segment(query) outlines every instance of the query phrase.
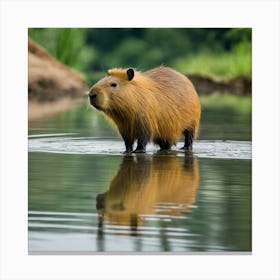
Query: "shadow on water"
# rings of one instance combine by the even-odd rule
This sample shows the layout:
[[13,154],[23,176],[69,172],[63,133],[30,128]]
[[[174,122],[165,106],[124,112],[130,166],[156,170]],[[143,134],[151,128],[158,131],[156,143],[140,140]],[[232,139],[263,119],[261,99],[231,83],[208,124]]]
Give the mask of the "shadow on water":
[[[137,237],[137,247],[136,251],[142,251],[141,244],[141,229],[139,232],[137,228],[145,226],[145,216],[152,215],[170,217],[180,216],[182,213],[191,211],[191,205],[195,202],[196,192],[199,182],[199,167],[197,158],[193,157],[192,153],[186,153],[183,163],[177,156],[175,151],[166,155],[159,152],[152,156],[146,155],[124,156],[118,172],[111,181],[109,188],[106,192],[98,194],[96,198],[96,207],[99,217],[97,243],[98,251],[104,251],[105,246],[104,231],[104,226],[109,225],[128,226],[130,231],[130,235]],[[170,251],[166,223],[159,219],[160,227],[160,240],[163,251]]]

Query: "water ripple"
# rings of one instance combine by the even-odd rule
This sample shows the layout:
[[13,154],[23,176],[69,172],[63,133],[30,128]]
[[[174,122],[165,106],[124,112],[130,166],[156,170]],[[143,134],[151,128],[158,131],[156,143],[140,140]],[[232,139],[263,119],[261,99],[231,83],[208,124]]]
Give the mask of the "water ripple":
[[[45,134],[41,134],[39,135],[33,135],[29,136],[28,147],[29,152],[44,152],[51,153],[74,154],[83,154],[106,155],[122,155],[124,148],[124,144],[120,139],[114,138],[106,138],[108,139],[92,137],[73,137],[72,134],[51,134],[53,135]],[[209,141],[205,140],[198,140],[194,142],[193,149],[195,155],[201,158],[211,158],[234,159],[251,159],[252,155],[251,148],[251,141],[231,141],[213,140]],[[155,145],[149,144],[147,147],[147,154],[155,154],[159,149]],[[173,147],[173,150],[178,152],[178,156],[184,156],[184,152],[178,148],[183,146],[183,142],[179,142],[176,147]]]
[[[97,220],[91,217],[97,217],[97,213],[80,213],[68,212],[70,213],[62,212],[36,211],[29,211],[28,223],[29,229],[39,229],[58,230],[62,229],[67,230],[77,230],[83,232],[92,231],[96,232],[98,229]],[[108,234],[129,234],[131,231],[131,227],[127,225],[116,225],[105,223],[103,231]],[[146,235],[158,235],[159,229],[158,227],[149,225],[149,226],[140,225],[137,227],[138,233]],[[165,227],[165,229],[170,236],[189,236],[188,230],[183,228]],[[168,217],[170,220],[174,216],[160,215],[153,215],[154,220],[160,221],[164,221]],[[141,216],[143,220],[150,220],[149,216]]]

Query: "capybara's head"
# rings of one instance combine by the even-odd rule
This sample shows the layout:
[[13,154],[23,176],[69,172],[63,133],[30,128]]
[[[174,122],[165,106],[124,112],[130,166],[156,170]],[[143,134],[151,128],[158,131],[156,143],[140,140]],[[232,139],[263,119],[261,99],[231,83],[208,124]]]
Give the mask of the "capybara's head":
[[133,79],[135,74],[134,70],[131,68],[126,69],[112,69],[107,71],[107,76],[102,79],[92,86],[89,92],[90,104],[99,110],[105,111],[109,108],[112,109],[112,104],[116,104],[125,98],[124,96],[126,89],[129,85]]

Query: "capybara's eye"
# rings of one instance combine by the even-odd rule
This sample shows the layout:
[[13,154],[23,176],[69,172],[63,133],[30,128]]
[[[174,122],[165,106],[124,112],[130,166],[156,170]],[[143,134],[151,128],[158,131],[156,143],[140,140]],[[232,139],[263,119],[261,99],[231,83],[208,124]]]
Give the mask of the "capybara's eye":
[[113,87],[117,87],[117,83],[111,83],[110,86]]

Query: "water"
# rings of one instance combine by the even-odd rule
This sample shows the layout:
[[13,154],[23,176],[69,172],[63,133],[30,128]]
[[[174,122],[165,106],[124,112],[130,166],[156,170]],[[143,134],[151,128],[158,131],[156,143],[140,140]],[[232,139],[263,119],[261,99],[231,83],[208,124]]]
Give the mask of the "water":
[[[104,252],[121,253],[148,253],[171,252],[183,253],[204,252],[250,252],[252,248],[251,237],[251,112],[241,112],[233,106],[232,110],[205,109],[208,115],[202,119],[200,139],[195,142],[193,154],[183,152],[178,148],[184,143],[180,142],[168,153],[159,153],[157,148],[150,144],[145,155],[123,156],[124,145],[116,132],[100,113],[88,109],[87,105],[83,105],[76,109],[45,120],[29,123],[29,240],[29,253],[100,253]],[[221,119],[231,120],[230,125]]]

